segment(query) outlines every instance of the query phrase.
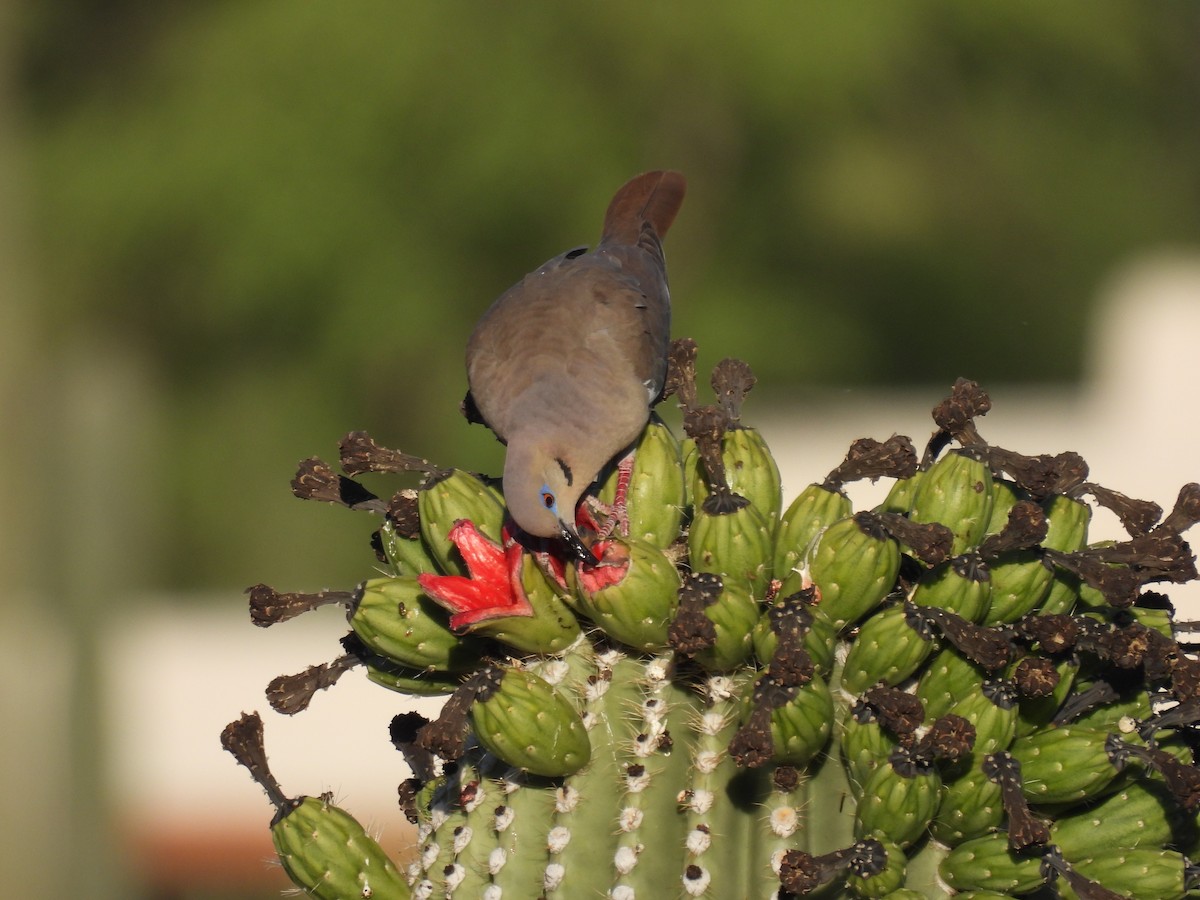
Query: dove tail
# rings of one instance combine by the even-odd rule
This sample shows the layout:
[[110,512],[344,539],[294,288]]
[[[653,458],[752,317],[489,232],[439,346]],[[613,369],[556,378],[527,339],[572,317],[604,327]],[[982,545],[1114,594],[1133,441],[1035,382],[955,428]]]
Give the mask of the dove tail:
[[642,240],[644,227],[649,225],[658,239],[665,236],[682,204],[686,188],[686,181],[683,175],[674,171],[653,171],[636,176],[620,188],[614,196],[606,212],[601,243],[614,244],[636,244]]

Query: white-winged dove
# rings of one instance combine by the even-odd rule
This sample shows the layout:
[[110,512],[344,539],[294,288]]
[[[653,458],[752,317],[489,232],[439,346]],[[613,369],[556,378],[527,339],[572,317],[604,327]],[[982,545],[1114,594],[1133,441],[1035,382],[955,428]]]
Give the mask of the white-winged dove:
[[578,247],[552,259],[500,296],[478,322],[467,346],[468,417],[474,410],[507,446],[503,489],[513,521],[531,536],[561,536],[581,559],[587,552],[573,525],[576,504],[603,467],[637,438],[664,386],[671,311],[662,241],[682,203],[687,181],[676,171],[655,171],[636,176],[618,190],[607,209],[601,240],[593,252]]

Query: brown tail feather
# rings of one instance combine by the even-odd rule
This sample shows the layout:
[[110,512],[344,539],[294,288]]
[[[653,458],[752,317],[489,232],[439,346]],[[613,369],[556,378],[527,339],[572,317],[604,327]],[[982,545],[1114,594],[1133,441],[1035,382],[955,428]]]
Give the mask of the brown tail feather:
[[683,202],[687,182],[682,174],[672,171],[653,171],[634,177],[616,192],[606,212],[601,242],[634,244],[639,241],[644,223],[648,223],[660,239],[666,234]]

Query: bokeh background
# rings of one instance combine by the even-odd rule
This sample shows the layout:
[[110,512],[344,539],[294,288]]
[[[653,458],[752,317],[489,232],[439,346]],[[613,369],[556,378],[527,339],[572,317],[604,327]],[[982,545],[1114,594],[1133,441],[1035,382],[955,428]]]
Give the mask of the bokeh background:
[[[876,437],[911,427],[961,374],[1031,405],[1032,440],[1067,421],[1073,434],[1140,450],[1148,466],[1181,461],[1200,477],[1195,445],[1155,445],[1153,429],[1196,418],[1197,293],[1184,287],[1162,327],[1167,349],[1141,338],[1139,308],[1104,319],[1105,292],[1148,259],[1165,259],[1187,278],[1200,247],[1200,5],[1181,2],[997,2],[485,3],[67,0],[0,3],[0,463],[0,630],[6,735],[3,740],[5,891],[21,897],[272,897],[286,881],[262,863],[268,805],[207,732],[197,763],[166,741],[215,704],[234,718],[282,663],[296,670],[323,657],[287,656],[289,635],[250,634],[239,591],[258,580],[297,590],[351,585],[369,574],[368,517],[297,503],[286,485],[300,457],[332,454],[343,432],[365,427],[383,443],[466,468],[496,471],[502,452],[486,431],[459,418],[464,339],[490,299],[549,256],[595,240],[608,196],[630,174],[668,165],[689,175],[690,195],[668,241],[677,334],[696,337],[706,365],[733,354],[755,366],[763,418],[813,430],[852,407],[874,410]],[[1094,382],[1117,388],[1140,375],[1126,418],[1074,429]],[[208,762],[224,767],[258,821],[252,834],[197,774]],[[268,744],[281,769],[293,749],[278,718],[268,721]],[[332,772],[327,784],[284,783],[298,794],[342,784]],[[357,738],[329,766],[356,767]],[[816,479],[839,460],[835,454],[798,479]],[[364,734],[384,745],[385,713]],[[267,674],[246,685],[247,657]],[[341,734],[342,722],[325,718],[317,732]],[[328,654],[339,627],[326,617]]]

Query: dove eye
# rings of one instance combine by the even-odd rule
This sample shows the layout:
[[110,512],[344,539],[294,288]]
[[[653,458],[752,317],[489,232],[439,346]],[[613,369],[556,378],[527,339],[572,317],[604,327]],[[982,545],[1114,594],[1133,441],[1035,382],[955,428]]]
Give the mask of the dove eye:
[[555,509],[556,505],[556,499],[554,493],[545,486],[544,485],[541,494],[541,499],[543,504],[546,509],[551,510]]

